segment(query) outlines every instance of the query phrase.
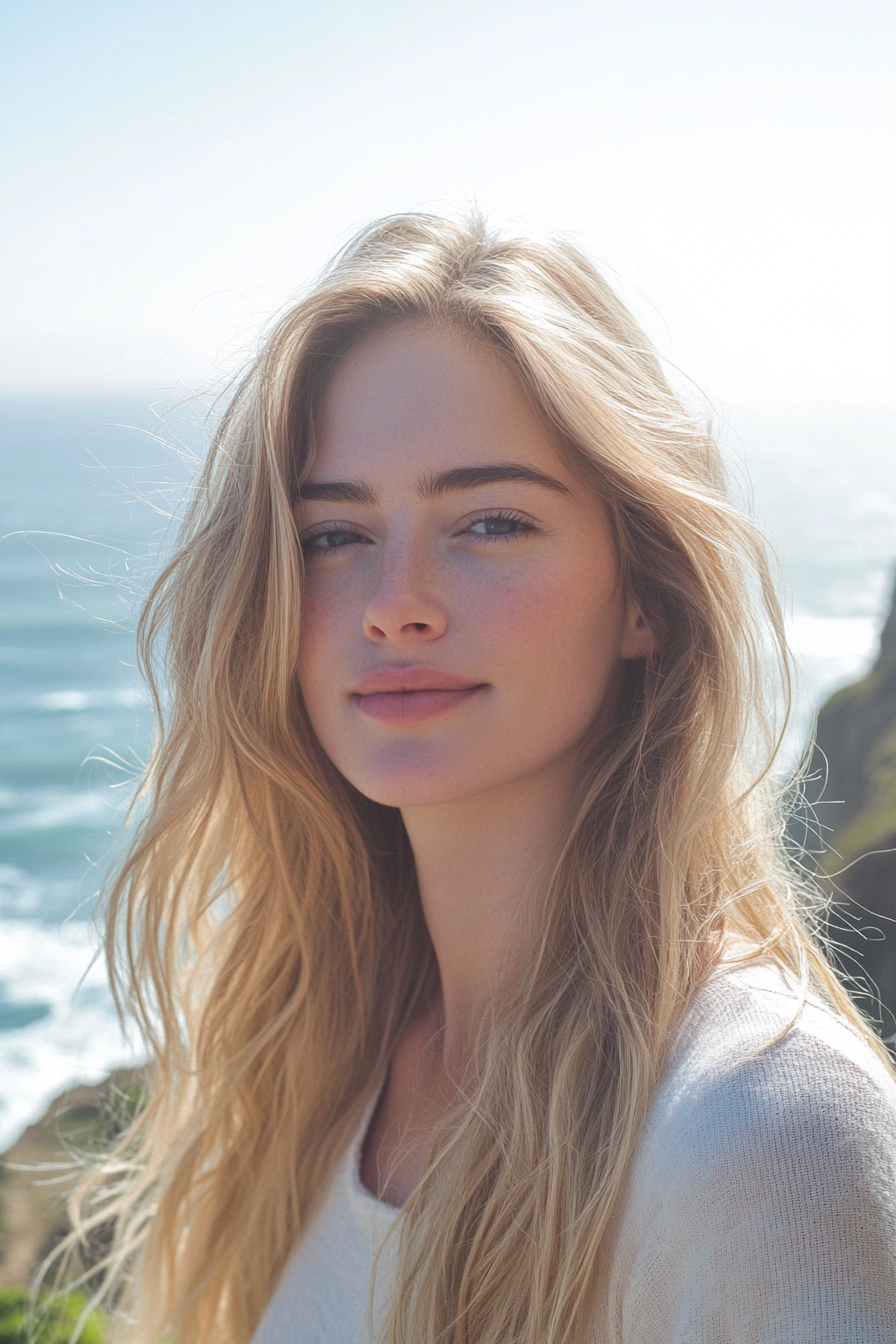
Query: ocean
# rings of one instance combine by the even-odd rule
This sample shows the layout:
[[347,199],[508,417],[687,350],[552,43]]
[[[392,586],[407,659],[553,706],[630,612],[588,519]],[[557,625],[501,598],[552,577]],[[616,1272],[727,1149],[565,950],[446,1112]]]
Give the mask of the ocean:
[[[98,953],[94,898],[120,831],[122,813],[150,740],[151,720],[134,660],[133,627],[141,595],[169,544],[194,463],[206,440],[201,406],[169,399],[160,413],[147,395],[69,396],[0,398],[0,990],[0,1152],[67,1084],[100,1078],[112,1067],[140,1059],[139,1043],[121,1034]],[[896,409],[734,406],[728,409],[721,435],[737,495],[761,520],[780,560],[791,635],[801,670],[796,715],[787,747],[793,758],[807,738],[817,704],[835,687],[861,674],[873,658],[896,564]]]

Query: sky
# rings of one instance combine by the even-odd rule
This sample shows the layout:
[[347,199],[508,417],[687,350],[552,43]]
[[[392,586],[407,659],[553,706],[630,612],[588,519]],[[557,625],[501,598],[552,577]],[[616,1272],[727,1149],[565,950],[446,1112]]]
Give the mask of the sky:
[[896,404],[896,6],[889,0],[531,0],[253,0],[78,0],[6,0],[0,19],[0,179],[6,204],[0,228],[0,391],[200,386],[227,375],[250,355],[264,326],[358,228],[375,216],[410,209],[459,210],[475,201],[507,230],[560,231],[583,246],[619,288],[671,362],[719,402]]

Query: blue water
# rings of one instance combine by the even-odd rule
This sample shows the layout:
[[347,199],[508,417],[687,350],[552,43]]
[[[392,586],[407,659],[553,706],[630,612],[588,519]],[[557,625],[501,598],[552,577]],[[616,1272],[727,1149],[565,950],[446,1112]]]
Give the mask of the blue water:
[[146,397],[0,398],[0,459],[3,487],[0,503],[0,836],[0,1149],[69,1079],[96,1077],[134,1056],[115,1022],[102,964],[95,960],[94,896],[151,730],[146,701],[134,664],[133,625],[139,599],[166,543],[189,474],[178,447],[202,443],[185,406],[160,420]]
[[[189,476],[189,459],[205,442],[196,404],[169,407],[161,422],[144,394],[127,397],[0,398],[0,741],[0,1150],[64,1086],[76,1078],[92,1078],[136,1055],[116,1025],[92,924],[93,902],[139,763],[146,755],[150,726],[145,699],[134,665],[132,630],[137,604],[165,546]],[[737,491],[756,508],[789,576],[792,638],[804,671],[792,750],[807,733],[817,698],[862,671],[873,654],[896,558],[896,412],[734,407],[727,413],[726,450]]]

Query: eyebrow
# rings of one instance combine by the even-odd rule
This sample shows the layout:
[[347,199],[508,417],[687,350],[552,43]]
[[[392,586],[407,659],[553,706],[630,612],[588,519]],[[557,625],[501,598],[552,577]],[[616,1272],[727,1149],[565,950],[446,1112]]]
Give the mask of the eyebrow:
[[[429,499],[494,483],[517,482],[536,484],[567,495],[571,494],[569,488],[557,479],[534,468],[514,463],[496,463],[487,465],[452,468],[434,475],[430,474],[418,478],[417,489],[422,498]],[[308,481],[301,486],[298,497],[305,501],[321,501],[376,506],[379,499],[371,486],[360,480],[350,481]]]

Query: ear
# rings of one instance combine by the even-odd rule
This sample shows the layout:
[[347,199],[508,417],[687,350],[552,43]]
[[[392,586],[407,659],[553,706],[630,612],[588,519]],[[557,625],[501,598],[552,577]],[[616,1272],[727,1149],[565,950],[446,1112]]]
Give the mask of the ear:
[[628,608],[625,619],[620,657],[629,660],[646,657],[654,653],[659,649],[661,641],[647,621],[640,607],[632,602]]

